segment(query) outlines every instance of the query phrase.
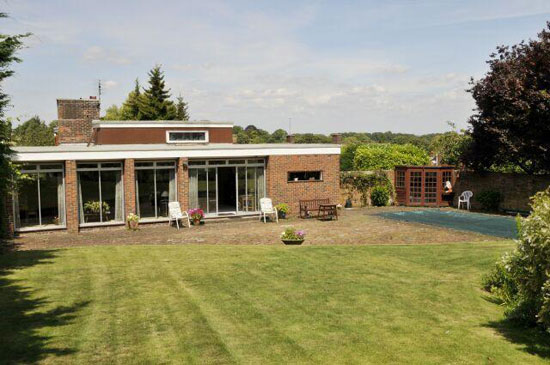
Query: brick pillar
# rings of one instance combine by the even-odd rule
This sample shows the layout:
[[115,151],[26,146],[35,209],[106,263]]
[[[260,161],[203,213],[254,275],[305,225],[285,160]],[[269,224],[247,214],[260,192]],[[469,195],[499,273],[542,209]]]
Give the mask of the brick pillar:
[[126,159],[124,162],[124,185],[125,207],[125,214],[126,216],[131,213],[136,213],[136,203],[135,182],[135,178],[134,159]]
[[65,195],[66,217],[66,225],[68,233],[78,233],[79,229],[78,204],[78,184],[76,168],[76,161],[72,160],[65,161]]
[[188,167],[187,169],[188,158],[179,158],[177,164],[177,197],[180,204],[182,210],[185,210],[189,209],[189,193],[188,195],[189,182]]

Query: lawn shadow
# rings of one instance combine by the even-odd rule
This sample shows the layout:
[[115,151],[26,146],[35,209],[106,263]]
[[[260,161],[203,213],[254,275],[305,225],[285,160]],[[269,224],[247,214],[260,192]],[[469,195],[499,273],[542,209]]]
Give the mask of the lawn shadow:
[[550,335],[542,331],[540,328],[526,327],[510,320],[505,319],[500,321],[494,321],[488,322],[485,326],[495,330],[507,340],[515,344],[522,345],[522,350],[530,354],[538,356],[544,359],[550,359]]
[[51,336],[39,335],[38,330],[45,327],[63,326],[74,320],[78,311],[89,303],[85,302],[67,306],[60,306],[46,311],[42,308],[48,304],[48,298],[35,298],[31,288],[25,286],[25,283],[8,277],[13,271],[36,265],[50,264],[52,259],[56,256],[56,250],[16,251],[3,249],[0,253],[0,311],[1,315],[0,326],[0,357],[3,363],[36,363],[48,356],[62,356],[73,353],[74,350],[66,347],[56,348],[51,345]]

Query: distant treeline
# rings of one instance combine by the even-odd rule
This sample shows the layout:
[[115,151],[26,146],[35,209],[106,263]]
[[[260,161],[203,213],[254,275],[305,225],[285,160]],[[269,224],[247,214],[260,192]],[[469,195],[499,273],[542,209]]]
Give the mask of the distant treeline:
[[[403,133],[395,133],[389,132],[377,132],[371,133],[361,132],[348,132],[342,133],[342,144],[349,144],[384,143],[401,144],[411,144],[426,150],[428,153],[434,140],[444,133],[435,133],[422,135],[418,135]],[[265,130],[260,129],[253,125],[250,125],[245,128],[238,126],[233,127],[233,133],[236,137],[236,142],[240,144],[267,143],[283,143],[286,141],[287,133],[284,129],[278,129],[271,133]],[[307,133],[295,133],[295,143],[331,143],[332,139],[330,135]]]

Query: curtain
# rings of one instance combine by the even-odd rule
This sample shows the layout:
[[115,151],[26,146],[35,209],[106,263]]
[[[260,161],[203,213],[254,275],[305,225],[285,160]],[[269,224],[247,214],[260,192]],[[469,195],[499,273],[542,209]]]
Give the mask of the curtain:
[[80,175],[79,173],[78,180],[78,186],[79,204],[79,217],[80,223],[85,223],[84,218],[85,220],[83,205],[82,193],[82,189]]
[[16,228],[20,228],[21,226],[20,216],[19,207],[19,195],[17,191],[15,191],[12,196],[13,197],[14,213],[14,223]]
[[189,169],[189,208],[196,208],[199,206],[198,197],[198,169]]
[[65,225],[65,192],[63,178],[63,173],[57,173],[57,198],[58,212],[59,224],[61,225]]
[[259,202],[261,198],[265,197],[265,193],[264,174],[264,168],[262,167],[258,167],[257,169],[256,176],[257,196],[257,200],[258,210],[260,209],[259,204],[260,206]]
[[136,207],[136,214],[141,217],[140,207],[139,190],[138,174],[136,170],[135,177],[135,195]]
[[121,172],[117,173],[117,178],[115,196],[115,221],[122,221],[124,220],[123,215],[123,185],[121,177]]
[[172,202],[177,201],[176,192],[176,185],[175,174],[175,170],[169,170],[169,202]]

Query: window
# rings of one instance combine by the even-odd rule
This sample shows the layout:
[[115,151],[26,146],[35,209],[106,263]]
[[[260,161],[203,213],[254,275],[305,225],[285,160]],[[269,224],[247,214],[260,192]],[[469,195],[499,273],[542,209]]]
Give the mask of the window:
[[45,164],[43,165],[24,165],[21,169],[21,175],[17,182],[17,190],[14,195],[13,204],[15,223],[16,228],[21,228],[37,226],[48,226],[52,225],[61,226],[65,226],[65,196],[63,170],[63,164]]
[[189,143],[204,142],[208,142],[209,138],[208,131],[166,131],[167,139],[167,143]]
[[298,172],[289,172],[288,175],[288,182],[301,181],[321,181],[322,179],[322,172],[320,171],[300,171]]
[[121,222],[124,220],[123,213],[123,203],[122,163],[84,163],[77,165],[79,206],[79,218],[81,224],[94,223]]
[[136,206],[137,214],[141,218],[153,218],[168,217],[168,203],[172,201],[176,201],[176,163],[173,161],[160,161],[158,162],[136,162],[135,173]]
[[445,188],[447,180],[448,181],[452,183],[452,171],[443,171],[442,176],[442,186],[444,190]]
[[405,187],[405,171],[396,171],[396,188],[399,189],[404,189]]

